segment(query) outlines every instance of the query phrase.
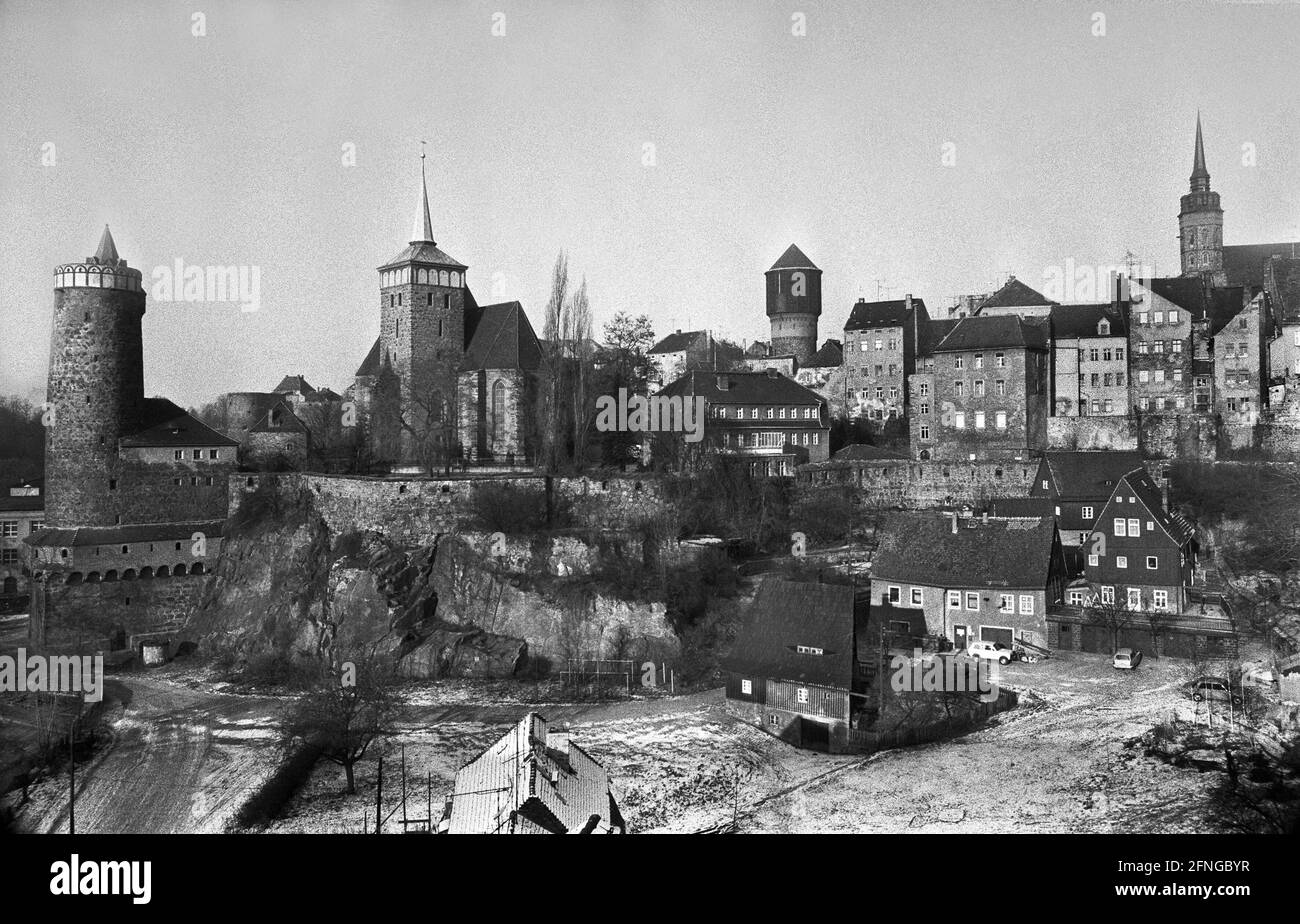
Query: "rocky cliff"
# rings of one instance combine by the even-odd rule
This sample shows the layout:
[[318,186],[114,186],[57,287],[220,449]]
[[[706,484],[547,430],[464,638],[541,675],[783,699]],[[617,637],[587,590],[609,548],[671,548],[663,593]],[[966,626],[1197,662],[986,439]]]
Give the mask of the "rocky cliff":
[[660,659],[677,653],[677,643],[661,602],[630,602],[601,591],[590,575],[611,557],[626,554],[622,545],[573,537],[514,539],[492,555],[493,537],[479,534],[439,534],[430,545],[402,546],[376,530],[332,533],[307,490],[292,497],[276,495],[245,503],[230,522],[213,581],[181,636],[206,652],[245,662],[272,654],[302,661],[325,657],[352,660],[373,650],[393,657],[405,675],[428,678],[449,676],[508,677],[528,667],[561,666],[566,657]]

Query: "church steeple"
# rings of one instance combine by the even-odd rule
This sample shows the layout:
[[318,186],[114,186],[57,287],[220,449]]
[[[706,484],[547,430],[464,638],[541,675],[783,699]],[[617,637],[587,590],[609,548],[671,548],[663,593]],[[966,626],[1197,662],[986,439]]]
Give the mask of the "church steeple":
[[1200,115],[1198,110],[1197,117],[1193,171],[1190,178],[1190,189],[1194,192],[1205,192],[1210,190],[1209,182],[1210,178],[1206,164]]
[[422,150],[420,155],[421,163],[421,184],[420,197],[413,226],[411,244],[425,243],[436,244],[432,232],[424,162],[427,154]]

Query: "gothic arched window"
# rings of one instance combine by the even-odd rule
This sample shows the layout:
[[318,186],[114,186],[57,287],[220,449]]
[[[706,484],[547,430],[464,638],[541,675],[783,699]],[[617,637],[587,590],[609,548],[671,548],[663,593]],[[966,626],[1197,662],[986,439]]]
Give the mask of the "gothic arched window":
[[494,383],[491,392],[491,414],[490,418],[491,438],[493,442],[503,442],[506,437],[506,387],[503,381],[499,380]]

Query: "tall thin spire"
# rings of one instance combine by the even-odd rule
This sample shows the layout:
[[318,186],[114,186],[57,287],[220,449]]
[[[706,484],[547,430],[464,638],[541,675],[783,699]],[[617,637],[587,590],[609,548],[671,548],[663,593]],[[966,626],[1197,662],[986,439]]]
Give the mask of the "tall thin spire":
[[1204,149],[1200,114],[1198,109],[1197,118],[1196,133],[1193,171],[1190,180],[1192,191],[1204,191],[1209,189],[1209,181],[1210,177],[1206,164]]
[[433,239],[424,164],[426,155],[423,149],[425,142],[421,141],[421,189],[420,198],[413,226],[412,236],[410,243],[423,243],[436,244]]
[[119,263],[119,256],[108,225],[106,224],[95,255],[99,263],[115,266]]

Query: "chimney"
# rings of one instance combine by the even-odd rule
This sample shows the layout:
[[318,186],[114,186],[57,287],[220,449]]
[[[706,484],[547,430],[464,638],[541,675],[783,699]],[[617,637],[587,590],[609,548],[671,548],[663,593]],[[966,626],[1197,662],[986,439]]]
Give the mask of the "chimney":
[[720,374],[716,376],[716,387],[721,391],[728,391],[730,388],[730,380],[728,374]]
[[905,305],[906,311],[911,312],[913,307],[913,299],[911,293],[907,293],[905,296]]
[[958,533],[958,514],[956,510],[950,512],[951,527],[951,531],[954,535]]
[[776,378],[778,375],[778,370],[774,367],[770,367],[766,369],[766,373],[769,378]]
[[1168,476],[1165,476],[1161,482],[1161,495],[1162,509],[1167,512],[1169,510],[1168,491]]
[[982,524],[987,527],[988,523],[989,515],[987,509],[985,509],[982,514]]

